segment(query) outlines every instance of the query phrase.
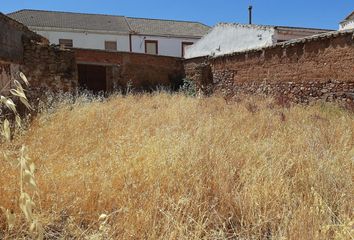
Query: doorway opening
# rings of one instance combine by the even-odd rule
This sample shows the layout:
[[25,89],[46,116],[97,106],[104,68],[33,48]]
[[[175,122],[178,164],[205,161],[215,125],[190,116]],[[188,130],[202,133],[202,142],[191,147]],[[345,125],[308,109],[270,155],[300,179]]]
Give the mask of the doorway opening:
[[95,94],[102,92],[106,92],[107,90],[107,81],[106,70],[106,66],[95,65],[85,64],[78,64],[78,75],[80,88],[82,88],[92,92]]

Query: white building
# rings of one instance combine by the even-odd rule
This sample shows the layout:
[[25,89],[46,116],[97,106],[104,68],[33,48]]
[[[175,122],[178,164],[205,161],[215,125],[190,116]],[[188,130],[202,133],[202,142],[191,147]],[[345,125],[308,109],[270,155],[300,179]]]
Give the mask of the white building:
[[155,54],[167,56],[183,57],[186,47],[196,42],[210,30],[210,27],[198,22],[136,18],[120,16],[75,13],[34,10],[21,10],[7,15],[27,26],[32,30],[45,37],[53,44],[59,44],[67,47],[82,48],[142,53]]
[[339,30],[341,30],[354,29],[354,11],[349,15],[340,23],[340,27]]
[[192,58],[204,56],[215,56],[257,48],[269,46],[276,43],[318,34],[330,31],[331,30],[307,28],[301,28],[277,26],[273,26],[227,23],[220,23],[213,28],[209,33],[193,45],[187,48],[186,51],[185,58]]

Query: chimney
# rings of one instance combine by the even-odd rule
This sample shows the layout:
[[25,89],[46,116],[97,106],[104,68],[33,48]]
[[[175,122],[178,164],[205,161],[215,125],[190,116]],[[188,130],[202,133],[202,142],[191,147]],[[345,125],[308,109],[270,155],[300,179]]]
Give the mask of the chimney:
[[248,9],[249,11],[249,24],[252,24],[252,8],[253,8],[251,4]]

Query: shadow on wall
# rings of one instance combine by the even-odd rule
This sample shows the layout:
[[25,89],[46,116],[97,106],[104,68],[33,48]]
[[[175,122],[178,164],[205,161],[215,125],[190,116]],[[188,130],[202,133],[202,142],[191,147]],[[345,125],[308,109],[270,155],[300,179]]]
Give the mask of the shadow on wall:
[[123,70],[116,66],[110,66],[87,64],[78,64],[78,72],[79,86],[81,90],[88,91],[94,94],[108,93],[114,91],[120,91],[123,93],[134,91],[135,92],[151,92],[162,89],[172,91],[178,91],[183,84],[184,73],[171,73],[169,69],[157,68],[143,68],[140,66],[130,66]]
[[150,92],[161,89],[166,89],[174,91],[179,89],[183,82],[185,75],[182,59],[178,58],[152,55],[136,53],[116,52],[109,52],[100,50],[84,49],[73,49],[75,53],[78,64],[79,74],[79,81],[80,87],[86,89],[95,93],[100,92],[110,92],[114,90],[119,90],[123,92],[131,91],[142,92],[140,91]]
[[123,93],[134,91],[135,92],[151,92],[162,89],[172,91],[178,91],[183,84],[184,72],[171,72],[170,69],[166,69],[158,67],[135,65],[128,65],[123,68],[115,65],[105,65],[83,64],[78,64],[78,77],[80,89],[91,92],[94,94],[108,93],[114,91],[120,91]]
[[128,86],[135,91],[145,91],[150,92],[161,88],[165,89],[174,90],[178,90],[183,83],[184,73],[181,68],[180,71],[172,69],[167,67],[161,66],[146,65],[136,64],[127,64],[120,69],[120,76],[115,80],[119,80],[116,83],[119,88],[124,88]]

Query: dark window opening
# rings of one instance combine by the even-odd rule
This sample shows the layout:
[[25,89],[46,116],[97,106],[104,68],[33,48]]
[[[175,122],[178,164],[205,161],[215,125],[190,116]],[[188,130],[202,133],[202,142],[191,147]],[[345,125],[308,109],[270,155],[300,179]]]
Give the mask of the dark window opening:
[[117,51],[117,42],[115,41],[105,41],[105,50],[110,51]]
[[59,45],[64,48],[72,48],[73,46],[73,40],[71,39],[59,39]]

